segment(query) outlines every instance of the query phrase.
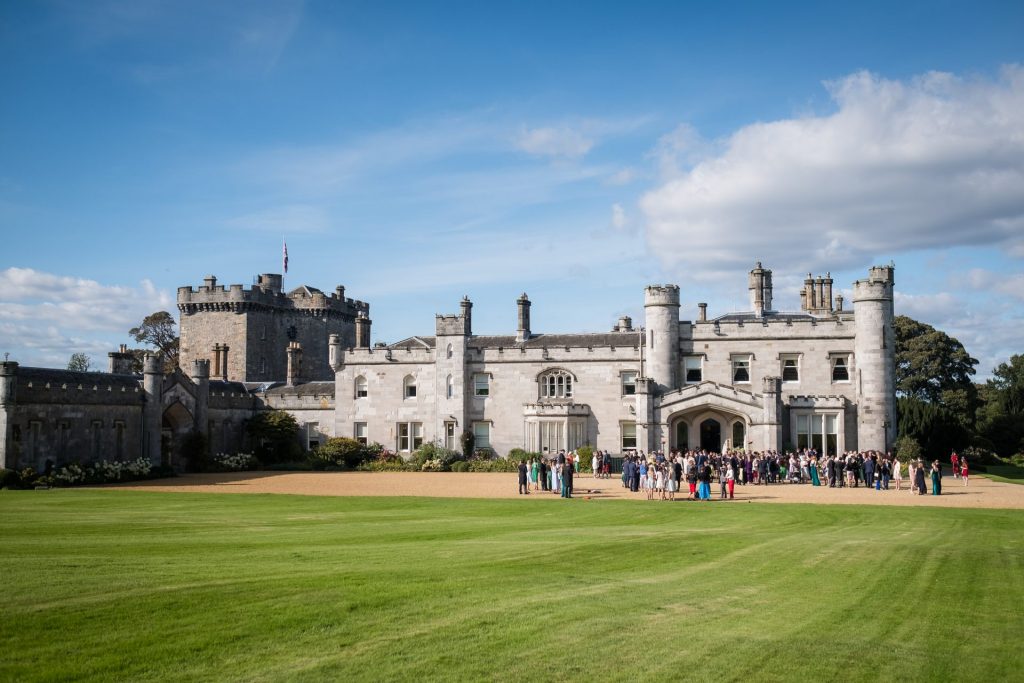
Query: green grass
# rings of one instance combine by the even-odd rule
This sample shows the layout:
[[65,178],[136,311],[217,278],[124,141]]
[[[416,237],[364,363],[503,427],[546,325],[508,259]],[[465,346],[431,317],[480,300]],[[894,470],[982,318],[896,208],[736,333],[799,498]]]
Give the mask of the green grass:
[[0,493],[0,572],[5,590],[0,616],[0,679],[9,680],[565,680],[1020,680],[1024,660],[1018,640],[1024,629],[1024,515],[1021,511],[620,501],[376,499],[59,490]]
[[1024,468],[1011,465],[994,466],[990,465],[986,467],[986,472],[979,476],[984,476],[994,481],[1017,484],[1024,484]]

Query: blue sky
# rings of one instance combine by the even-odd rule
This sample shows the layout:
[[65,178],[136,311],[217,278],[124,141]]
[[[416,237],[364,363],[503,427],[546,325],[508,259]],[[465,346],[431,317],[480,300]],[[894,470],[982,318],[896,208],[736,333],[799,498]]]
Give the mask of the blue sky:
[[371,302],[375,342],[432,333],[435,312],[454,312],[463,293],[473,298],[477,333],[514,331],[516,296],[529,292],[536,332],[608,330],[622,313],[642,321],[642,287],[651,283],[680,283],[685,319],[705,300],[712,316],[747,307],[746,272],[757,259],[775,271],[777,308],[794,309],[803,274],[830,271],[843,291],[873,263],[896,262],[898,310],[959,337],[980,362],[979,377],[1021,349],[1024,309],[1024,11],[1022,3],[572,3],[98,2],[19,2],[0,5],[0,226],[0,351],[25,364],[62,366],[73,351],[85,351],[100,363],[145,313],[174,307],[175,288],[215,273],[222,283],[249,283],[258,272],[279,272],[282,238],[292,258],[285,286],[347,287],[348,295]]

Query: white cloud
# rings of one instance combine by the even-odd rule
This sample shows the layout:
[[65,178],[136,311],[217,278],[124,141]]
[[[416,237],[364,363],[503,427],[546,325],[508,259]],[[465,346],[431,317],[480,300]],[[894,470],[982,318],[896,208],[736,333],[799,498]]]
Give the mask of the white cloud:
[[985,269],[976,268],[969,271],[966,276],[966,282],[971,288],[985,292],[994,292],[1004,294],[1024,302],[1024,273],[1007,274],[990,271]]
[[617,230],[622,230],[627,227],[628,221],[624,210],[620,203],[616,203],[612,205],[612,210],[611,225]]
[[529,129],[524,128],[517,137],[516,146],[529,154],[559,158],[573,159],[585,156],[594,146],[594,140],[584,136],[581,132],[563,125],[563,127],[548,127]]
[[826,85],[836,106],[835,113],[748,125],[721,142],[721,151],[687,158],[703,145],[693,131],[685,126],[663,139],[654,153],[667,179],[642,199],[649,245],[667,265],[680,270],[698,265],[708,271],[734,270],[758,258],[780,269],[811,270],[860,266],[870,257],[887,257],[905,250],[958,245],[1013,244],[1024,232],[1024,67],[1005,67],[998,80],[961,79],[948,74],[930,73],[908,82],[891,81],[863,72]]
[[11,267],[0,272],[0,345],[0,352],[10,352],[12,359],[27,365],[61,366],[72,353],[80,350],[95,356],[115,349],[118,342],[126,341],[128,329],[136,325],[147,315],[159,310],[174,311],[174,300],[170,294],[156,288],[149,280],[144,280],[136,287],[105,285],[92,280],[48,273],[26,268]]
[[639,177],[637,169],[630,167],[626,167],[617,171],[608,178],[607,184],[617,186],[626,185],[631,183]]

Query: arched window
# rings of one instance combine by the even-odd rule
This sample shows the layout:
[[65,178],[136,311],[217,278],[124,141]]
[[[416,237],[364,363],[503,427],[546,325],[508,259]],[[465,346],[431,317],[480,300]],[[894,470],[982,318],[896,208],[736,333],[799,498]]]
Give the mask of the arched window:
[[742,421],[738,421],[733,424],[732,433],[732,447],[735,449],[745,449],[745,426]]
[[449,374],[446,379],[446,395],[448,399],[454,398],[454,381],[453,376]]
[[355,396],[357,399],[366,397],[368,395],[367,382],[366,378],[360,375],[355,378]]
[[551,370],[546,372],[539,377],[540,391],[541,398],[555,399],[572,398],[573,394],[573,376],[564,370]]
[[415,377],[411,375],[407,375],[403,381],[403,397],[407,399],[417,397],[417,390]]
[[447,346],[446,351],[446,358],[449,358],[448,359],[452,358],[453,352],[453,348],[451,343],[450,342]]

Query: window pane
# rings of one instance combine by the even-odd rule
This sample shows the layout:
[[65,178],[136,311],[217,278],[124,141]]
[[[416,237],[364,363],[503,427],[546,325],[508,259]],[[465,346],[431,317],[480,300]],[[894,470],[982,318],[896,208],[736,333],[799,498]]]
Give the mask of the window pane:
[[489,431],[489,423],[475,423],[473,427],[476,448],[490,448]]
[[637,373],[633,372],[622,373],[621,379],[622,387],[622,395],[634,395],[636,392],[636,377]]
[[623,423],[621,428],[622,432],[622,449],[635,449],[637,441],[636,438],[636,423]]
[[836,358],[833,363],[832,376],[832,382],[849,381],[849,374],[845,358]]
[[786,359],[784,362],[782,380],[789,382],[794,382],[799,381],[798,363],[797,359]]
[[474,392],[476,396],[489,396],[489,375],[485,374],[476,374],[474,377]]
[[749,369],[749,360],[745,359],[738,359],[733,361],[733,381],[737,383],[746,382],[750,382]]

